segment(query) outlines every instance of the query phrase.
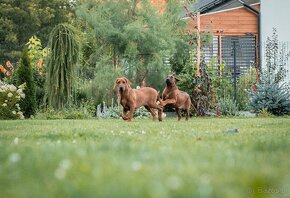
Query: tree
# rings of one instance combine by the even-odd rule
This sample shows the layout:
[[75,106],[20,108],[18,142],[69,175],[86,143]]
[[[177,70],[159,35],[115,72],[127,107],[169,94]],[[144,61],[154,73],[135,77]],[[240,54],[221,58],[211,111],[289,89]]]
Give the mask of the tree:
[[46,83],[47,87],[46,94],[48,105],[60,110],[66,105],[70,105],[72,102],[72,90],[73,82],[75,77],[75,73],[76,65],[79,59],[80,45],[78,38],[77,33],[73,26],[66,24],[60,24],[55,27],[51,33],[49,43],[50,53],[48,58]]
[[24,91],[25,97],[26,98],[20,101],[20,106],[22,110],[25,117],[28,118],[35,114],[36,110],[36,99],[35,84],[33,80],[33,68],[32,68],[30,59],[28,55],[27,49],[25,49],[22,54],[21,60],[16,72],[17,78],[17,84],[20,85],[24,83],[26,83],[26,87]]
[[29,38],[35,35],[41,39],[45,45],[47,44],[48,38],[49,33],[55,25],[64,22],[68,22],[73,16],[73,6],[69,0],[28,0],[22,1],[0,0],[0,60],[8,58],[10,59],[19,57],[22,49]]
[[159,88],[163,85],[165,75],[169,72],[170,68],[165,66],[163,60],[166,56],[171,56],[176,49],[176,42],[181,40],[180,36],[183,32],[185,25],[180,19],[178,15],[182,12],[179,1],[168,1],[167,5],[162,13],[152,6],[149,1],[144,0],[140,1],[130,1],[124,0],[118,1],[110,0],[106,1],[98,0],[82,2],[77,7],[77,16],[84,20],[94,28],[98,48],[103,50],[96,55],[104,54],[112,56],[112,66],[117,67],[123,67],[127,76],[136,84],[140,85],[141,81],[146,78],[147,84]]

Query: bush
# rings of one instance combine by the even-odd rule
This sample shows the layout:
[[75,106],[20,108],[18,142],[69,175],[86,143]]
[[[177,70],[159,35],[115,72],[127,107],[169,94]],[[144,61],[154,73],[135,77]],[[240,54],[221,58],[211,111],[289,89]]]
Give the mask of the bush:
[[94,105],[92,101],[83,101],[79,103],[77,107],[76,106],[72,106],[68,108],[64,108],[60,111],[59,111],[52,109],[47,109],[43,112],[38,113],[36,117],[36,119],[46,119],[50,120],[59,119],[86,119],[91,118],[93,117],[95,113],[95,109]]
[[236,102],[230,97],[223,97],[225,98],[220,98],[218,101],[218,106],[219,104],[220,111],[222,115],[233,116],[237,116],[238,114],[238,106]]
[[249,105],[255,112],[259,112],[265,110],[274,115],[285,115],[290,114],[290,93],[289,88],[285,85],[286,63],[289,55],[285,56],[285,48],[284,50],[283,45],[279,52],[279,46],[277,33],[275,29],[274,29],[272,37],[267,39],[266,46],[266,66],[261,72],[261,77],[260,81],[255,88],[249,91],[250,100]]
[[268,80],[262,79],[260,83],[256,85],[256,89],[249,92],[250,98],[249,106],[256,112],[259,112],[263,110],[267,110],[269,112],[274,115],[286,115],[290,114],[290,93],[287,87],[283,84],[276,83],[272,80],[269,80],[273,82],[269,82]]
[[248,110],[249,106],[248,107],[249,99],[249,95],[247,92],[248,88],[249,89],[256,83],[257,79],[257,73],[255,68],[250,68],[246,73],[240,76],[238,81],[237,98],[237,103],[239,107],[239,109],[244,110]]
[[22,55],[22,57],[20,61],[20,65],[18,67],[16,72],[17,72],[16,76],[18,85],[25,83],[26,83],[26,88],[24,92],[26,96],[24,100],[21,100],[20,105],[21,108],[23,112],[24,116],[28,118],[35,114],[36,110],[36,97],[35,84],[33,78],[33,70],[31,66],[27,51],[25,50]]
[[[107,107],[105,102],[102,103],[104,104],[100,104],[97,106],[96,117],[100,119],[117,118],[121,118],[122,110],[122,106],[118,105],[119,106],[115,106]],[[135,119],[148,118],[151,114],[143,107],[139,108],[134,112],[134,117]]]
[[94,100],[96,106],[104,101],[107,103],[111,102],[112,98],[117,96],[116,95],[113,89],[114,83],[116,78],[121,76],[124,75],[122,70],[120,68],[116,68],[112,67],[110,57],[106,56],[103,56],[96,64],[95,70],[94,79],[90,80],[86,80],[82,82],[78,86],[78,91],[77,89],[78,95],[79,97],[88,98]]
[[19,110],[21,110],[19,102],[21,101],[21,99],[25,98],[25,94],[23,93],[24,87],[25,89],[25,84],[20,85],[18,88],[11,84],[6,85],[0,82],[0,119],[24,119],[23,113]]

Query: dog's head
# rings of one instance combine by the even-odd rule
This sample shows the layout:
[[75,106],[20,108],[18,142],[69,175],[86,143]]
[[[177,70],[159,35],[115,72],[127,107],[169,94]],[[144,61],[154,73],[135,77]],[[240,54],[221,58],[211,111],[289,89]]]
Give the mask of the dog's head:
[[180,79],[176,78],[175,74],[171,74],[167,76],[166,81],[167,86],[173,85],[177,83],[176,82],[180,81],[178,80]]
[[127,78],[123,77],[119,78],[117,78],[115,82],[114,89],[117,87],[119,92],[123,92],[129,89],[130,87],[131,89],[131,84],[129,80]]

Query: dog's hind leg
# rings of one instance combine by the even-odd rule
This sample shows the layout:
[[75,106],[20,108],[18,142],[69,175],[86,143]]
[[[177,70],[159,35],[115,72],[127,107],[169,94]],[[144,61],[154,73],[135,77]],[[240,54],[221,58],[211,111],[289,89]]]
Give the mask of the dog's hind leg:
[[147,106],[143,106],[151,113],[152,117],[152,120],[155,121],[156,117],[156,115],[154,111],[148,106],[146,105]]
[[178,120],[179,122],[181,118],[180,108],[179,110],[179,108],[175,108],[176,114],[177,112]]
[[189,107],[185,109],[186,113],[186,119],[188,122],[188,120],[190,116],[189,109],[191,107]]
[[162,121],[163,107],[162,105],[158,105],[157,103],[153,103],[147,106],[151,107],[149,108],[153,108],[158,110],[158,120],[161,121]]

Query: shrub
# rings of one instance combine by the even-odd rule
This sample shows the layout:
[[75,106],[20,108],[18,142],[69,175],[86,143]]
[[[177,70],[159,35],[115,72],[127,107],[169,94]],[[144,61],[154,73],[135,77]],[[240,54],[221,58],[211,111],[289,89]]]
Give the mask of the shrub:
[[26,96],[24,100],[21,100],[20,105],[21,108],[23,112],[24,116],[29,118],[30,116],[35,114],[36,110],[36,97],[35,84],[33,78],[33,70],[30,61],[30,59],[26,50],[24,50],[24,51],[21,58],[20,63],[18,67],[16,72],[17,72],[16,77],[18,86],[19,85],[25,83],[26,83],[26,88],[24,92]]
[[237,98],[237,103],[239,107],[239,109],[244,110],[248,110],[249,106],[248,105],[249,99],[249,95],[247,92],[248,88],[249,89],[256,83],[257,79],[257,73],[255,68],[250,68],[246,73],[240,76],[238,81]]
[[60,111],[52,109],[54,108],[49,108],[44,111],[37,114],[36,119],[46,119],[50,120],[59,119],[86,119],[91,118],[93,117],[95,113],[95,109],[94,104],[92,101],[83,101],[79,103],[78,106],[72,106],[68,108],[64,108]]
[[256,89],[249,92],[250,98],[249,106],[256,112],[260,112],[261,110],[266,109],[266,110],[274,115],[285,115],[290,114],[290,93],[285,84],[283,84],[275,83],[274,80],[269,80],[273,82],[269,82],[263,78],[262,79],[260,83],[256,85]]
[[255,112],[259,112],[265,109],[270,113],[274,115],[285,115],[290,114],[290,93],[288,88],[285,83],[285,78],[286,70],[285,65],[287,61],[289,53],[285,53],[285,48],[284,50],[283,45],[279,52],[278,38],[276,30],[274,29],[272,37],[267,39],[266,46],[266,66],[261,72],[261,78],[259,83],[255,87],[255,88],[249,91],[250,100],[249,105]]
[[[100,104],[97,106],[96,117],[100,119],[117,118],[121,118],[122,111],[122,107],[120,105],[108,107],[104,101],[103,104]],[[137,119],[146,118],[150,116],[150,113],[143,107],[139,108],[134,112],[134,118]]]
[[237,116],[238,114],[238,106],[236,102],[230,97],[223,97],[225,98],[220,98],[218,101],[218,106],[219,104],[220,111],[222,115],[233,116]]
[[4,84],[0,82],[0,119],[24,119],[23,113],[19,110],[21,110],[19,102],[21,101],[21,99],[25,98],[25,93],[24,95],[23,91],[25,87],[25,84],[20,85],[18,88],[11,84]]

